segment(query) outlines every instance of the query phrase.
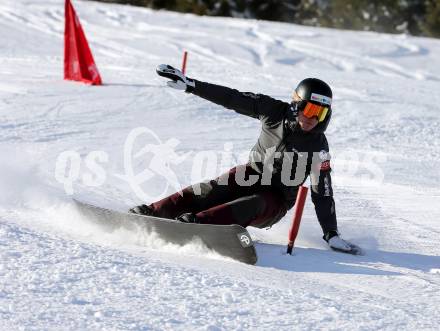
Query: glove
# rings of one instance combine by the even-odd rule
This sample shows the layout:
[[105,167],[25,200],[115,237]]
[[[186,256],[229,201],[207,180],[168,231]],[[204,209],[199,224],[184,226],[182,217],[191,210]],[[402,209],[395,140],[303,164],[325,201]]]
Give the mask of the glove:
[[298,113],[299,111],[297,106],[297,102],[292,101],[290,105],[289,110],[285,119],[285,123],[286,127],[292,131],[295,131],[295,129],[298,124]]
[[195,87],[195,81],[187,77],[179,70],[169,65],[165,64],[162,64],[157,67],[156,71],[159,76],[166,77],[172,80],[167,82],[167,85],[175,89],[182,90],[188,93],[194,91]]
[[290,104],[290,110],[293,116],[296,118],[298,117],[298,114],[300,110],[300,107],[299,102],[295,101],[292,101]]
[[330,239],[329,238],[328,244],[330,247],[330,248],[343,251],[347,251],[347,252],[352,250],[352,248],[350,245],[350,243],[343,239],[338,236],[335,236]]
[[324,235],[323,239],[327,242],[330,247],[330,248],[341,251],[345,251],[347,252],[352,250],[352,247],[349,242],[345,240],[340,237],[338,232],[336,231],[329,231]]

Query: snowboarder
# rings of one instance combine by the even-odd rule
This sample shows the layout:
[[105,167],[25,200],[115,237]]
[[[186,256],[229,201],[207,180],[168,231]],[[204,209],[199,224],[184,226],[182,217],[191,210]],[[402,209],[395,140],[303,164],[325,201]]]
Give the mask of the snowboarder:
[[174,219],[184,222],[218,224],[238,224],[244,227],[251,226],[262,228],[271,226],[280,220],[294,205],[299,186],[310,176],[311,180],[311,195],[319,222],[324,234],[323,238],[331,248],[342,251],[351,251],[352,245],[341,238],[338,231],[331,179],[330,154],[325,132],[332,115],[332,91],[328,84],[318,78],[307,78],[300,82],[293,93],[291,103],[280,101],[265,95],[245,92],[188,78],[179,70],[169,65],[162,64],[157,67],[157,74],[171,80],[166,83],[169,87],[191,93],[244,115],[260,120],[262,127],[259,139],[251,151],[248,163],[234,167],[228,172],[214,179],[188,187],[165,198],[147,205],[143,204],[130,209],[131,213]]

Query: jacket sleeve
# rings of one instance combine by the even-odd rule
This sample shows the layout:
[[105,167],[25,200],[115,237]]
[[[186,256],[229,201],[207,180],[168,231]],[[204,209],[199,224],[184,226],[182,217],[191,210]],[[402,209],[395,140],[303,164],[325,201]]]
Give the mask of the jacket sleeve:
[[325,152],[317,170],[311,172],[311,179],[312,183],[311,188],[311,196],[314,204],[317,217],[324,234],[332,230],[337,231],[337,223],[335,205],[333,197],[333,193],[331,175],[330,156],[328,152]]
[[285,109],[286,103],[282,101],[274,99],[266,95],[256,94],[249,92],[241,92],[237,90],[222,86],[199,81],[195,79],[195,88],[192,93],[207,100],[235,111],[238,113],[252,117],[260,120],[265,117],[269,118],[282,116],[282,113],[278,109],[281,107]]

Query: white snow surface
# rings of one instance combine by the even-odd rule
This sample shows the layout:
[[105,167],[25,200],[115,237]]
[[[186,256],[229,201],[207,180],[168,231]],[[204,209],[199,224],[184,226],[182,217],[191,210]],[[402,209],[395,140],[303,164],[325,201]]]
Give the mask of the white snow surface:
[[[73,1],[105,85],[93,87],[63,80],[64,0],[1,0],[0,9],[0,330],[436,330],[440,324],[440,175],[439,169],[440,149],[440,40],[407,36],[334,30],[252,20],[204,17],[84,1]],[[319,77],[329,82],[334,92],[334,114],[327,133],[333,159],[333,185],[340,231],[344,237],[365,248],[366,256],[349,256],[327,250],[309,198],[293,256],[283,255],[292,212],[270,230],[250,229],[260,259],[255,267],[226,259],[196,243],[181,247],[166,243],[153,235],[120,229],[107,231],[80,216],[55,175],[57,160],[63,151],[76,151],[81,159],[80,177],[71,188],[77,198],[120,210],[144,202],[121,177],[124,172],[124,144],[131,130],[146,126],[163,141],[178,139],[176,154],[193,153],[177,166],[171,166],[183,187],[193,182],[192,170],[197,151],[225,151],[225,144],[241,155],[253,146],[259,131],[259,122],[171,88],[154,72],[157,65],[165,62],[180,67],[183,50],[189,50],[187,74],[197,79],[264,94],[288,101],[296,84],[305,77]],[[93,151],[104,156],[99,163],[107,177],[95,186],[88,185],[95,179],[85,159]],[[163,191],[165,179],[157,174],[142,187],[152,196]],[[205,177],[219,175],[222,167],[209,167]],[[136,167],[148,167],[148,158],[136,158]]]

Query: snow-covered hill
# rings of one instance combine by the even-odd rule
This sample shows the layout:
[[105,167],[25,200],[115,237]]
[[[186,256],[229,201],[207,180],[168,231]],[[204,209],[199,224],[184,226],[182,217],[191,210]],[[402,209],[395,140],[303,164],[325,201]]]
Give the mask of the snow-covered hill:
[[[331,30],[249,20],[202,17],[91,2],[74,1],[106,86],[92,87],[62,80],[64,5],[62,0],[1,0],[0,13],[0,330],[434,330],[440,325],[438,310],[440,303],[440,177],[438,161],[440,157],[440,40],[405,36]],[[85,200],[122,210],[141,202],[142,198],[125,179],[127,142],[140,127],[147,128],[133,148],[147,142],[168,142],[178,154],[168,155],[178,183],[185,186],[201,177],[211,177],[239,161],[234,159],[222,165],[220,154],[246,155],[257,137],[260,123],[192,96],[169,89],[154,71],[160,62],[180,66],[183,50],[189,50],[188,76],[289,101],[294,86],[304,77],[317,76],[329,82],[334,92],[334,115],[327,134],[333,159],[336,208],[342,236],[366,248],[366,256],[354,257],[327,251],[310,200],[306,207],[294,257],[283,255],[291,213],[269,231],[251,229],[260,259],[256,267],[227,260],[195,244],[177,248],[145,233],[116,230],[111,233],[79,216],[64,189]],[[158,174],[141,185],[144,198],[175,190]],[[219,156],[210,167],[194,167],[199,152]],[[63,157],[67,162],[71,183],[60,184]],[[147,168],[150,160],[142,157],[133,159],[135,169]],[[180,154],[190,155],[179,165],[172,164]],[[106,177],[96,177],[95,160]]]

